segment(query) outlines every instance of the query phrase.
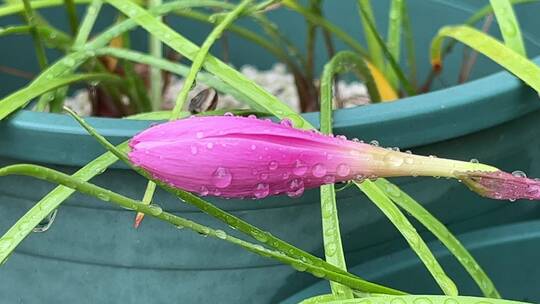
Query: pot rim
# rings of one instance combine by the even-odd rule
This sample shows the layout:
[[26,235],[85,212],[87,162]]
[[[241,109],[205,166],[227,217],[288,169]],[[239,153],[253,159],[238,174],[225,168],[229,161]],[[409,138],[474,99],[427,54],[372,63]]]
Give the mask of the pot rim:
[[[445,140],[480,130],[515,119],[530,112],[540,109],[540,102],[530,102],[537,98],[537,93],[531,88],[526,86],[509,72],[505,70],[459,85],[419,95],[403,98],[395,102],[382,103],[335,110],[334,115],[334,123],[335,133],[350,136],[356,136],[361,132],[364,140],[376,139],[385,145],[405,147],[411,147]],[[86,132],[72,119],[63,114],[38,112],[23,109],[6,119],[3,128],[14,128],[31,129],[45,134],[58,133],[65,135],[86,136]],[[87,121],[95,127],[103,136],[124,141],[157,121],[143,120],[139,121],[114,118],[88,117]],[[314,126],[319,127],[319,112],[301,113],[301,115]],[[478,117],[464,123],[462,117]],[[540,64],[540,56],[536,56],[533,61]],[[433,125],[426,133],[425,125]]]

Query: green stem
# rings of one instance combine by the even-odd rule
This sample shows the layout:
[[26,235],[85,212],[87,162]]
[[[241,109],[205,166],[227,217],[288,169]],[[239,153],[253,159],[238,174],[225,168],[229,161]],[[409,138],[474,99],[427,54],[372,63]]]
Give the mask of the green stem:
[[23,0],[24,7],[25,11],[25,17],[27,22],[30,27],[30,30],[34,45],[35,50],[39,65],[41,70],[45,70],[48,65],[47,59],[44,47],[39,32],[36,28],[37,24],[36,23],[34,12],[29,0]]
[[[153,110],[160,110],[162,102],[162,97],[163,81],[162,74],[160,69],[155,67],[150,67],[150,97],[152,104]],[[163,47],[161,41],[153,35],[149,34],[149,46],[150,54],[157,58],[161,58],[163,55]],[[158,6],[162,4],[162,0],[148,0],[148,7],[153,8]],[[164,20],[160,17],[155,17],[161,21]]]
[[103,2],[102,0],[93,0],[87,8],[85,16],[77,33],[73,46],[74,49],[78,49],[82,47],[86,42],[94,25],[98,15],[101,9]]
[[77,34],[78,28],[78,19],[75,5],[74,0],[64,0],[65,6],[67,13],[69,21],[71,31],[74,36]]
[[372,27],[368,24],[375,24],[373,11],[371,5],[370,0],[358,0],[357,3],[366,41],[367,43],[371,61],[380,71],[384,71],[384,59],[382,50],[380,45],[376,39],[377,31],[375,26]]

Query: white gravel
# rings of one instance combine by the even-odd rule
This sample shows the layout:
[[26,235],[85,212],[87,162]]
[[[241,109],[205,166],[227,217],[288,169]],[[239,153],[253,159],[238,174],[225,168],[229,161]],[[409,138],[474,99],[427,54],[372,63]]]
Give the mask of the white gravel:
[[[293,76],[287,70],[284,64],[276,63],[271,69],[262,71],[251,65],[246,65],[240,68],[240,72],[267,90],[272,94],[295,110],[299,111],[299,100],[295,85]],[[341,79],[338,83],[339,97],[343,104],[343,107],[352,107],[369,103],[369,97],[365,85],[359,82],[346,82]],[[66,105],[73,109],[77,114],[86,116],[90,115],[92,111],[92,106],[88,96],[87,90],[78,90],[74,95],[66,99]],[[164,109],[170,109],[174,103],[177,96],[183,85],[183,79],[173,76],[171,82],[164,95]],[[237,109],[246,108],[246,105],[239,102],[229,95],[219,94],[218,109]],[[189,95],[189,99],[208,87],[202,84],[197,84],[191,91]]]

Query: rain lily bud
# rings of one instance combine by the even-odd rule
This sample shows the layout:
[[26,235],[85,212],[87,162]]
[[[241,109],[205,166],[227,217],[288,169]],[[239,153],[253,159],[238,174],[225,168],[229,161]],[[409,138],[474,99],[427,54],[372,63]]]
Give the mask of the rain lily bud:
[[[307,189],[338,182],[368,178],[402,176],[436,176],[462,179],[471,189],[483,195],[499,199],[530,197],[522,188],[538,182],[527,179],[516,182],[516,177],[489,166],[476,163],[413,155],[363,143],[348,140],[344,137],[327,136],[314,131],[296,129],[286,120],[279,123],[253,118],[226,116],[196,117],[164,123],[150,128],[137,135],[131,140],[129,157],[132,162],[148,171],[156,178],[174,187],[203,195],[210,195],[228,198],[263,198],[269,195],[286,194],[293,198],[299,196]],[[507,179],[511,185],[520,184],[520,190],[512,192],[506,188]]]

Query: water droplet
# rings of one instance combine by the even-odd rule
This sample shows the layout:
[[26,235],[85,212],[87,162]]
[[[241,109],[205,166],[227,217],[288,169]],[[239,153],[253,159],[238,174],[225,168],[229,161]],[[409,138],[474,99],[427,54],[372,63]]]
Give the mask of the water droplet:
[[212,176],[212,182],[216,187],[221,188],[225,188],[231,184],[232,179],[232,175],[228,169],[223,167],[218,167],[215,171]]
[[326,184],[331,184],[335,183],[335,177],[332,175],[328,175],[323,178],[323,182]]
[[203,185],[203,186],[200,187],[199,192],[201,196],[206,196],[210,193],[209,192],[208,188]]
[[323,164],[317,163],[319,164],[314,165],[312,169],[312,172],[313,176],[318,177],[322,177],[325,175],[326,175],[327,170]]
[[194,155],[196,155],[198,152],[198,150],[196,146],[194,145],[193,145],[189,148],[191,149],[191,153]]
[[350,173],[350,167],[346,164],[342,164],[344,163],[337,165],[336,171],[337,175],[341,177],[345,177],[349,175]]
[[325,254],[330,257],[335,255],[337,251],[337,246],[335,242],[327,242],[325,245]]
[[289,182],[287,194],[289,197],[294,198],[298,197],[302,195],[304,191],[304,182],[300,179],[294,179]]
[[479,163],[478,159],[477,159],[474,158],[469,161],[472,163],[476,163],[474,164]]
[[286,118],[282,120],[281,120],[280,124],[283,126],[287,127],[291,127],[292,129],[293,125],[293,124],[291,120],[287,118]]
[[227,237],[227,235],[225,231],[217,229],[219,230],[215,230],[215,233],[216,237],[220,238],[221,239],[226,239]]
[[152,204],[148,206],[150,210],[149,210],[152,215],[156,216],[160,215],[163,211],[161,207],[158,205]]
[[97,197],[101,200],[105,201],[109,201],[110,200],[110,196],[108,194],[104,193],[97,193]]
[[257,119],[257,116],[253,114],[251,114],[246,117],[252,119]]
[[308,168],[306,164],[300,160],[296,160],[294,165],[293,172],[295,175],[299,176],[303,176],[307,172]]
[[[453,299],[449,298],[451,299],[446,299],[444,302],[444,304],[459,304],[459,302],[457,300]],[[393,304],[392,302],[391,304]]]
[[525,173],[523,171],[515,170],[517,171],[513,171],[512,174],[513,176],[518,177],[525,178],[527,177]]
[[412,302],[415,304],[432,304],[432,301],[427,298],[423,297],[419,297],[421,298],[417,298]]
[[180,230],[185,228],[185,226],[181,225],[176,225],[175,227]]
[[230,117],[234,117],[234,114],[231,112],[227,112],[223,114],[225,115],[223,116]]
[[262,180],[267,180],[269,176],[269,174],[267,173],[262,173],[259,175],[259,179]]
[[205,237],[207,237],[210,232],[210,229],[207,227],[202,227],[200,228],[201,230],[197,232]]
[[250,148],[252,149],[250,150],[255,150],[256,149],[256,145],[252,144]]
[[269,195],[270,189],[268,184],[264,183],[259,183],[256,187],[254,191],[254,195],[257,199],[261,199]]
[[339,135],[335,137],[338,139],[341,140],[347,140],[347,137],[343,135]]
[[299,263],[292,263],[292,265],[291,265],[294,269],[298,271],[303,272],[307,270],[307,266],[303,265],[305,264]]
[[206,146],[208,149],[212,149],[214,145],[214,144],[210,142],[209,143],[208,142]]
[[387,152],[389,153],[385,154],[383,159],[387,164],[391,166],[398,167],[402,165],[404,161],[403,157],[402,157],[397,153],[391,152]]
[[407,302],[401,298],[397,297],[393,299],[392,299],[390,303],[391,304],[406,304]]
[[13,241],[12,238],[8,237],[0,240],[0,253],[2,253],[9,249],[11,246]]
[[276,161],[270,161],[269,166],[268,164],[268,169],[272,171],[277,169],[278,167],[278,162]]
[[286,172],[282,174],[282,178],[283,180],[287,180],[290,176],[290,173]]
[[371,143],[370,144],[373,146],[379,147],[377,146],[379,146],[379,142],[377,140],[373,140],[369,142]]
[[268,240],[268,233],[262,231],[254,230],[253,230],[251,234],[257,240],[263,243],[266,243]]
[[196,132],[196,136],[199,140],[200,139],[204,137],[204,133],[199,131],[200,132]]

